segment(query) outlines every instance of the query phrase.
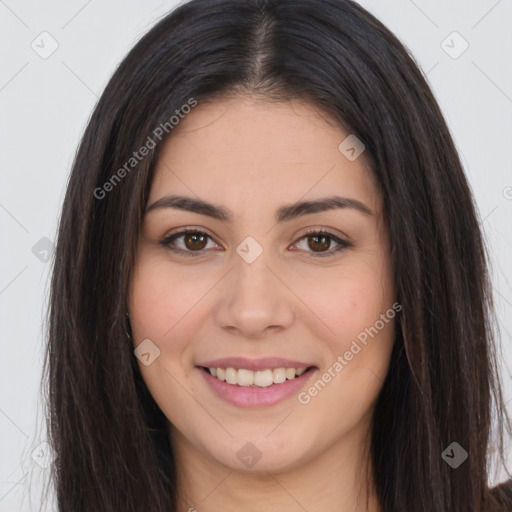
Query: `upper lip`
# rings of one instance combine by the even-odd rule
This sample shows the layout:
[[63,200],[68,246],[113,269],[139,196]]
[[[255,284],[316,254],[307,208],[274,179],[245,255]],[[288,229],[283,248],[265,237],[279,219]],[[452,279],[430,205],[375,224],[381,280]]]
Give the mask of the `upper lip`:
[[243,357],[227,357],[208,361],[198,364],[198,366],[213,368],[225,368],[246,369],[255,371],[260,370],[280,368],[307,368],[315,365],[309,363],[277,357],[268,357],[256,359],[250,359]]

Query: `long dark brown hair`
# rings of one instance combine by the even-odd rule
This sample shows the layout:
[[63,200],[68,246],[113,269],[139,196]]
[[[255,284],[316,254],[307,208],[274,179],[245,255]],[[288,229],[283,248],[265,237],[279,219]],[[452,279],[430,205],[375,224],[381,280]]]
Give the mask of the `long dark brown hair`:
[[[51,286],[44,382],[48,390],[48,432],[56,456],[52,473],[59,509],[64,512],[167,512],[176,510],[176,469],[165,418],[143,382],[136,361],[127,312],[127,299],[140,228],[160,144],[133,165],[125,166],[154,133],[193,98],[198,104],[227,94],[256,95],[275,102],[300,97],[363,141],[384,201],[398,301],[402,306],[390,368],[376,405],[370,447],[378,498],[385,512],[482,512],[512,510],[512,496],[487,486],[491,451],[503,454],[504,433],[511,426],[503,402],[496,361],[495,326],[486,252],[476,210],[452,137],[422,72],[397,38],[364,8],[349,0],[193,0],[182,5],[159,21],[133,48],[114,73],[91,116],[74,161],[61,216]],[[443,451],[455,441],[468,453],[468,459],[455,470],[442,458]],[[124,166],[121,179],[111,179]]]

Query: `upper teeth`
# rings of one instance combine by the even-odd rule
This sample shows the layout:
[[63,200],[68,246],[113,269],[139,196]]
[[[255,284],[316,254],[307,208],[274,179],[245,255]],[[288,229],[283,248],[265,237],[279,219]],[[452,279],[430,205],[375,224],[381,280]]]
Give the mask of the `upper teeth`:
[[222,368],[214,368],[210,367],[209,369],[212,376],[233,385],[248,386],[255,385],[261,387],[267,387],[276,384],[285,382],[303,374],[307,368],[281,368],[260,370],[254,371],[246,369]]

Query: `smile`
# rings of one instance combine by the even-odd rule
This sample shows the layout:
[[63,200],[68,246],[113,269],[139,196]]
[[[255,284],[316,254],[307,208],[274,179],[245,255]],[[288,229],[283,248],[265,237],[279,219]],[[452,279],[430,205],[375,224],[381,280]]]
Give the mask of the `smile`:
[[252,387],[268,387],[277,384],[282,384],[288,380],[292,380],[304,374],[309,368],[302,367],[298,368],[286,368],[282,367],[278,368],[258,370],[254,371],[249,369],[242,368],[238,369],[230,367],[226,368],[214,367],[204,368],[211,376],[221,381],[235,386]]
[[237,407],[251,408],[258,407],[269,407],[296,396],[307,384],[317,372],[318,367],[304,361],[293,361],[281,358],[265,358],[257,360],[239,357],[218,359],[202,363],[196,366],[199,374],[207,386],[208,391],[221,400]]

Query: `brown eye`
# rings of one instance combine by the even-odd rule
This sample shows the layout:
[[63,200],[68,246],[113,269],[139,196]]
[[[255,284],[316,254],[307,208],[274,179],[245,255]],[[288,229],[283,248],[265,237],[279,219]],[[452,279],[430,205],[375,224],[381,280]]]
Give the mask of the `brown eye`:
[[[193,229],[189,229],[171,235],[160,241],[160,244],[175,253],[186,256],[197,256],[206,253],[206,249],[214,248],[218,248],[212,239],[209,235],[201,231]],[[207,245],[210,243],[214,245]]]
[[308,236],[307,238],[308,242],[308,246],[312,251],[317,252],[322,252],[330,248],[331,241],[330,237],[328,237],[321,235],[315,235],[313,236]]
[[[317,231],[311,231],[300,238],[295,244],[300,249],[307,253],[313,254],[315,256],[330,256],[352,246],[352,244],[329,232]],[[334,243],[335,247],[331,248]]]
[[[185,256],[199,256],[206,253],[206,249],[211,249],[222,250],[207,233],[193,229],[189,229],[171,235],[162,240],[160,244],[175,253]],[[320,231],[311,231],[300,238],[295,244],[301,251],[312,254],[315,256],[330,256],[341,251],[346,248],[353,247],[351,243],[343,240],[331,233]],[[306,247],[299,247],[305,242]],[[210,241],[213,245],[207,246]],[[335,244],[334,248],[331,247]]]
[[203,234],[199,233],[187,233],[184,237],[184,242],[186,247],[191,250],[199,250],[204,249],[207,243],[207,239],[208,237]]

